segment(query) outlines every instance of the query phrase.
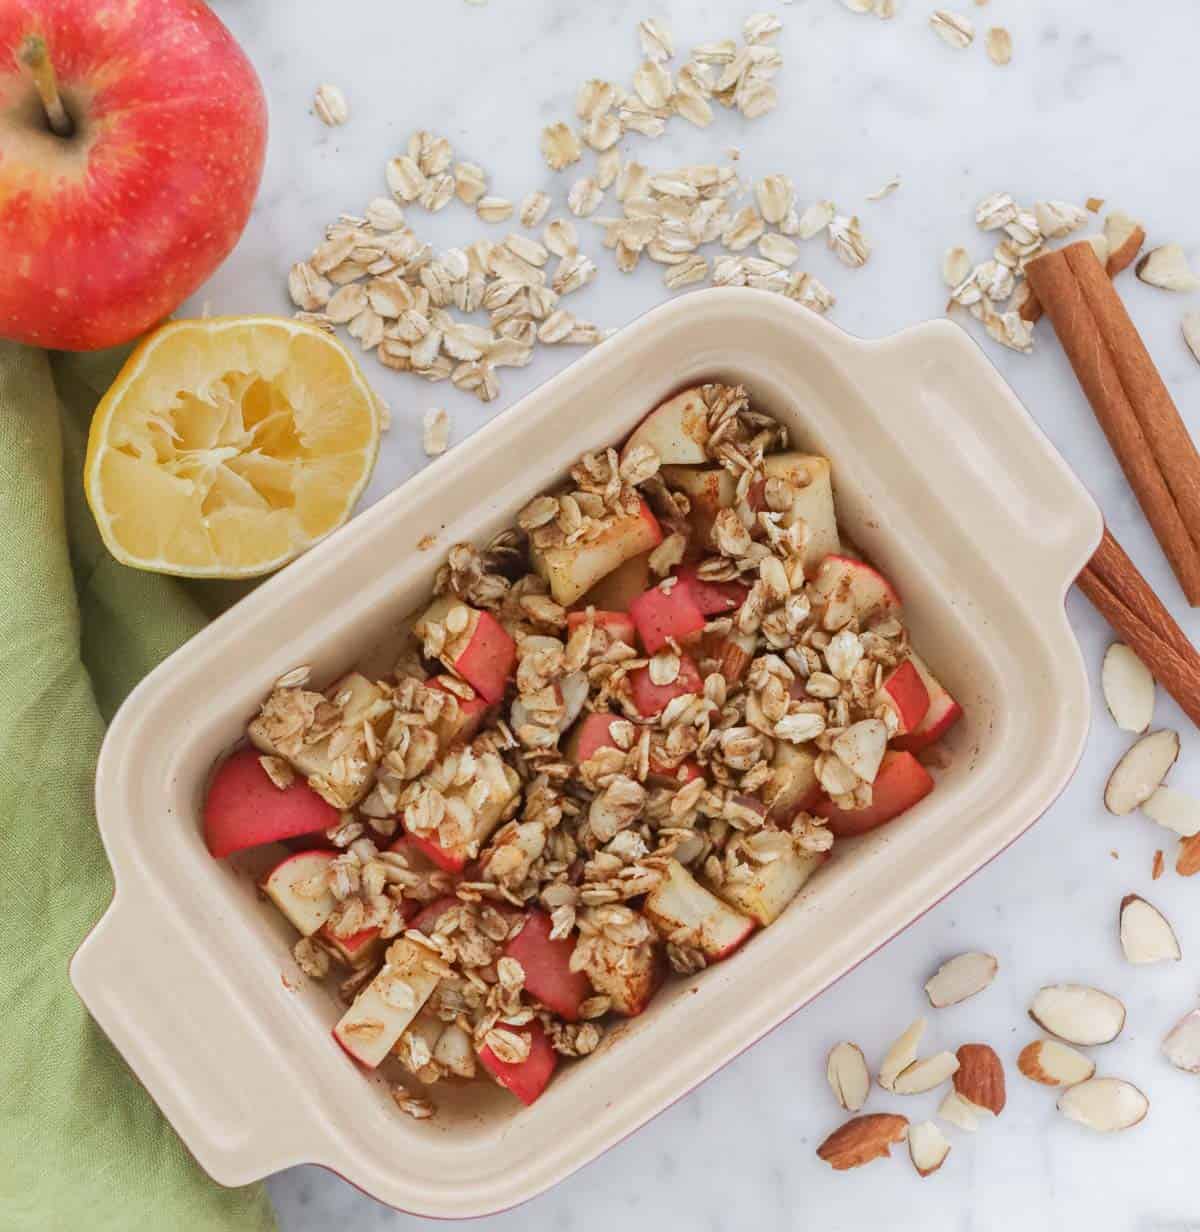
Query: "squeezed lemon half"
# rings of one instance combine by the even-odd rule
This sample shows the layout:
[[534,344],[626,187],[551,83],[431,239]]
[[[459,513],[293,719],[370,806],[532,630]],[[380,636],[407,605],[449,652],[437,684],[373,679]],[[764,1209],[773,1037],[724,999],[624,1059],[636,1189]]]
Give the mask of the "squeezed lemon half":
[[120,562],[145,570],[192,577],[243,578],[265,574],[285,564],[346,521],[370,477],[379,450],[381,407],[353,358],[340,342],[312,325],[279,317],[231,317],[167,323],[138,345],[95,411],[84,469],[85,493],[106,546]]

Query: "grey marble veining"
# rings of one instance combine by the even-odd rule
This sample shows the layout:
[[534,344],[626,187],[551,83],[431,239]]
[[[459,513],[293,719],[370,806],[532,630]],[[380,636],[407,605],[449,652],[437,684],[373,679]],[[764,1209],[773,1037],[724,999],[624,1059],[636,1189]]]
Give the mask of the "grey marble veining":
[[[1079,773],[1058,803],[1027,836],[881,952],[655,1122],[542,1198],[478,1225],[501,1232],[569,1232],[573,1229],[816,1229],[995,1232],[1096,1228],[1165,1232],[1200,1228],[1193,1160],[1200,1082],[1173,1072],[1157,1052],[1161,1035],[1198,994],[1192,957],[1200,943],[1196,887],[1169,874],[1151,885],[1151,855],[1171,839],[1145,820],[1109,818],[1100,805],[1102,783],[1123,742],[1095,700],[1096,723]],[[880,336],[943,311],[938,261],[945,246],[962,242],[981,261],[991,248],[971,222],[976,199],[1001,188],[1023,199],[1101,197],[1145,220],[1153,240],[1182,242],[1200,260],[1196,212],[1200,167],[1190,132],[1200,15],[1193,0],[1133,6],[1080,0],[958,2],[980,31],[972,49],[955,53],[927,29],[929,5],[903,0],[892,23],[851,15],[835,0],[798,0],[777,9],[784,21],[779,110],[751,124],[722,110],[706,132],[677,121],[658,143],[631,136],[621,145],[654,167],[718,160],[736,145],[744,178],[786,171],[804,201],[828,196],[859,216],[876,252],[863,270],[847,271],[814,241],[800,260],[838,293],[834,320],[857,335]],[[623,0],[357,1],[299,0],[271,3],[214,2],[259,67],[270,97],[272,132],[266,179],[253,220],[236,253],[193,301],[221,312],[286,310],[284,271],[313,245],[323,224],[383,190],[382,166],[416,127],[436,129],[489,172],[494,191],[515,199],[544,187],[560,214],[571,175],[552,176],[538,157],[537,134],[549,118],[570,116],[576,83],[593,74],[626,82],[637,63],[636,20],[654,11],[667,19],[680,46],[734,34],[759,3],[669,0],[649,8]],[[920,984],[943,956],[973,946],[998,954],[1001,974],[984,998],[932,1016],[929,1043],[950,1048],[970,1038],[993,1043],[1009,1067],[1009,1109],[975,1138],[953,1132],[953,1152],[940,1174],[920,1183],[903,1157],[845,1177],[817,1163],[812,1149],[840,1118],[823,1080],[823,1055],[834,1041],[853,1037],[876,1061],[892,1035],[925,1007]],[[1051,1094],[1015,1074],[1015,1054],[1035,1032],[1024,1011],[1038,985],[1061,979],[1090,980],[1122,994],[1130,1017],[1122,1039],[1097,1053],[1103,1070],[1133,1079],[1151,1096],[1150,1119],[1135,1132],[1108,1140],[1060,1121]],[[986,351],[1100,502],[1111,525],[1195,639],[1200,620],[1188,612],[1052,336],[1043,327],[1034,357]],[[395,418],[367,499],[377,498],[422,466],[418,424],[427,406],[448,407],[456,442],[572,359],[573,351],[542,349],[529,369],[503,371],[503,400],[493,406],[368,365]],[[317,1168],[297,1168],[269,1182],[285,1232],[393,1229],[427,1223],[393,1213]],[[1179,315],[1200,301],[1153,290],[1125,275],[1121,290],[1192,427],[1196,427],[1200,372],[1179,338]],[[580,315],[617,327],[665,297],[659,266],[619,276],[589,223],[578,224],[586,250],[598,260],[601,276],[570,305]],[[1169,915],[1181,937],[1186,960],[1171,970],[1126,968],[1116,945],[1116,904],[1125,892],[1141,891]],[[1180,727],[1185,749],[1172,783],[1200,791],[1200,741],[1171,702],[1161,697],[1156,721]],[[470,240],[485,228],[456,205],[417,224],[436,246]],[[311,93],[321,80],[339,83],[350,100],[351,122],[330,131],[310,114]],[[1108,629],[1075,593],[1067,603],[1095,680]],[[1011,67],[993,68],[980,45],[988,24],[1007,25],[1016,44]],[[878,204],[864,198],[896,172],[902,189]],[[932,1116],[935,1096],[909,1099],[910,1117]]]

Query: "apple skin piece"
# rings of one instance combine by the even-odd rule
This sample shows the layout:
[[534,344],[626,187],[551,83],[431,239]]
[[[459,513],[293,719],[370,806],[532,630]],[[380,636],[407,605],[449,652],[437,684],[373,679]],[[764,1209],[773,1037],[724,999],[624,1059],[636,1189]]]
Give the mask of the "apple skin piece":
[[459,901],[455,896],[445,895],[434,900],[420,909],[410,922],[410,927],[430,935],[436,928],[438,922],[447,910],[459,905]]
[[504,955],[519,961],[525,973],[525,989],[550,1010],[569,1022],[579,1021],[581,1003],[593,994],[591,984],[584,972],[572,972],[569,965],[576,943],[575,936],[551,939],[552,921],[545,911],[534,909],[527,914],[522,930],[508,940],[504,948]]
[[633,701],[639,713],[648,718],[657,716],[673,697],[703,692],[703,681],[696,666],[687,655],[681,655],[679,673],[675,681],[665,686],[655,685],[650,678],[648,667],[639,668],[630,674],[630,679]]
[[[374,1069],[389,1053],[432,994],[440,979],[439,975],[426,969],[425,962],[438,961],[434,951],[407,938],[402,938],[389,944],[385,963],[380,972],[361,992],[333,1029],[335,1039],[351,1057],[366,1068]],[[393,980],[407,985],[412,994],[408,1005],[397,1007],[386,998],[385,991]],[[379,1023],[381,1029],[369,1031],[354,1031],[355,1023]]]
[[382,941],[379,928],[373,926],[344,937],[337,937],[327,922],[321,928],[316,935],[327,948],[331,949],[344,964],[356,970],[374,961],[379,951]]
[[[595,628],[605,630],[612,639],[623,642],[630,647],[636,647],[636,629],[633,621],[627,611],[614,611],[595,609],[593,615]],[[568,634],[572,632],[587,620],[587,611],[573,611],[568,614],[567,619]]]
[[784,527],[802,519],[808,527],[809,539],[804,558],[806,572],[811,574],[827,556],[837,555],[841,551],[832,488],[832,468],[828,457],[788,452],[768,456],[764,460],[763,470],[766,477],[788,480],[797,490],[790,509],[785,512],[782,521]]
[[[0,5],[0,222],[6,275],[0,282],[0,336],[42,348],[89,351],[129,341],[169,315],[211,275],[237,242],[250,213],[265,161],[267,105],[253,66],[210,7],[195,0],[140,0],[137,4],[94,0],[20,0]],[[66,138],[52,134],[34,90],[15,56],[26,35],[43,36],[61,87],[80,126]]]
[[649,562],[650,552],[643,552],[623,562],[602,578],[578,601],[577,608],[591,606],[599,610],[627,613],[631,602],[652,584]]
[[[619,747],[611,737],[610,730],[613,723],[623,720],[622,716],[611,713],[591,713],[584,716],[573,728],[564,745],[563,754],[572,764],[577,765],[590,759],[599,749]],[[673,769],[651,760],[650,773],[652,779],[672,785],[684,785],[696,778],[704,778],[704,773],[698,762],[689,758]]]
[[829,853],[802,853],[794,850],[791,854],[760,866],[749,880],[733,882],[728,881],[718,886],[705,879],[705,884],[723,901],[764,927],[774,922],[793,899],[816,870],[828,860]]
[[339,824],[339,813],[299,778],[282,791],[275,786],[260,763],[258,750],[243,748],[235,752],[219,766],[208,788],[204,810],[205,841],[211,856],[220,859],[244,849],[299,836],[321,832]]
[[548,582],[555,601],[564,606],[572,606],[602,579],[627,560],[652,550],[662,541],[662,530],[648,504],[642,500],[637,514],[616,517],[596,539],[567,546],[543,548],[530,544],[530,559],[538,574]]
[[451,694],[459,704],[456,718],[450,719],[444,715],[438,719],[435,728],[439,743],[439,751],[444,753],[452,747],[469,743],[478,733],[486,721],[490,707],[486,699],[478,695],[468,700],[461,697],[446,684],[448,677],[436,676],[426,681],[427,687]]
[[910,659],[925,684],[929,697],[929,705],[921,722],[911,731],[893,741],[893,748],[915,753],[937,742],[956,724],[963,714],[962,708],[934,676],[922,659],[910,651]]
[[504,1028],[516,1034],[526,1034],[530,1040],[530,1052],[525,1060],[516,1064],[504,1063],[485,1045],[478,1053],[480,1061],[499,1084],[513,1094],[526,1106],[532,1105],[545,1089],[556,1068],[557,1056],[540,1022],[535,1019],[526,1026]]
[[705,447],[709,438],[708,409],[698,387],[691,387],[665,401],[648,414],[630,436],[621,450],[622,461],[636,447],[645,446],[654,450],[663,465],[704,463],[709,461]]
[[515,667],[517,652],[514,640],[490,612],[470,607],[455,596],[442,596],[435,600],[414,624],[414,635],[423,639],[426,624],[443,623],[450,612],[461,605],[469,613],[466,628],[459,634],[448,634],[440,658],[445,665],[469,684],[489,703],[496,703],[502,700]]
[[646,591],[631,603],[630,613],[645,651],[650,656],[667,647],[672,638],[678,646],[683,646],[702,632],[705,624],[705,616],[696,603],[691,590],[688,586],[677,581],[668,591],[657,585]]
[[930,705],[930,694],[915,664],[911,659],[907,659],[890,672],[884,679],[876,695],[876,706],[886,705],[894,712],[898,720],[897,735],[913,732],[924,720]]
[[837,808],[827,799],[821,801],[813,811],[828,820],[828,828],[837,838],[845,838],[868,832],[894,819],[917,803],[934,789],[934,780],[910,752],[890,751],[885,754],[873,785],[873,803],[866,809],[845,811]]
[[741,583],[732,581],[722,582],[707,581],[699,577],[696,566],[682,566],[675,574],[677,579],[676,588],[684,587],[695,605],[703,615],[708,616],[727,614],[740,608],[749,592],[749,588]]
[[773,779],[763,791],[763,798],[768,807],[768,817],[782,825],[790,822],[798,811],[812,811],[822,794],[815,772],[815,753],[809,748],[778,740],[772,760]]
[[755,929],[754,921],[723,902],[702,885],[677,860],[669,860],[665,878],[646,897],[643,913],[666,940],[683,930],[690,932],[688,943],[701,950],[710,962],[719,961],[738,949]]
[[847,592],[856,613],[861,619],[873,613],[898,613],[901,606],[900,596],[883,575],[864,562],[840,555],[831,555],[824,558],[817,569],[813,585],[818,595],[825,600]]
[[335,909],[336,901],[328,888],[316,897],[307,897],[297,892],[296,885],[319,876],[327,870],[338,852],[327,849],[313,849],[289,856],[273,868],[261,882],[261,888],[298,932],[307,937],[318,932]]

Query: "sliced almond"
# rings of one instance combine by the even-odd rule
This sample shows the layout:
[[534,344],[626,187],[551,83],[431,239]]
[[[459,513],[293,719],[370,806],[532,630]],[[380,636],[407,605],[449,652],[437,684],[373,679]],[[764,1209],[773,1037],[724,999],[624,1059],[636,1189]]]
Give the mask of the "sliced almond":
[[950,1151],[950,1144],[938,1126],[931,1120],[910,1126],[908,1133],[908,1145],[910,1157],[915,1169],[922,1178],[929,1176],[941,1167]]
[[1104,234],[1108,243],[1109,252],[1106,269],[1110,277],[1114,277],[1134,262],[1145,241],[1146,234],[1141,224],[1121,211],[1114,211],[1106,216],[1104,224]]
[[1167,244],[1153,249],[1137,262],[1136,273],[1139,279],[1148,284],[1168,291],[1189,292],[1200,288],[1200,281],[1192,271],[1182,248],[1176,244]]
[[1102,1077],[1090,1079],[1069,1088],[1059,1098],[1057,1108],[1071,1120],[1100,1132],[1117,1132],[1138,1124],[1146,1117],[1150,1103],[1140,1090],[1126,1081],[1114,1078]]
[[972,263],[969,255],[964,247],[958,246],[947,249],[943,255],[942,266],[942,273],[943,279],[947,286],[953,289],[959,287],[972,272]]
[[863,1053],[857,1045],[849,1042],[841,1042],[829,1051],[827,1062],[827,1080],[841,1108],[857,1113],[864,1105],[870,1090],[870,1075]]
[[890,1146],[904,1139],[909,1125],[906,1117],[892,1114],[873,1114],[854,1118],[832,1133],[817,1149],[818,1156],[836,1170],[846,1170],[860,1166],[882,1156],[890,1156]]
[[942,1101],[937,1114],[940,1118],[967,1132],[976,1132],[979,1125],[979,1115],[983,1110],[965,1100],[957,1091],[951,1090]]
[[1133,650],[1123,643],[1116,642],[1109,646],[1104,658],[1102,670],[1102,687],[1107,707],[1115,723],[1123,730],[1139,734],[1147,730],[1152,720],[1155,700],[1155,683],[1151,672]]
[[920,1094],[935,1088],[956,1074],[960,1066],[959,1059],[952,1053],[944,1051],[913,1063],[904,1069],[896,1078],[891,1089],[895,1094],[902,1095]]
[[1070,1086],[1087,1080],[1095,1074],[1095,1064],[1091,1059],[1067,1045],[1056,1040],[1042,1039],[1028,1044],[1018,1056],[1018,1068],[1023,1075],[1035,1082],[1050,1086]]
[[1184,315],[1181,322],[1181,328],[1186,343],[1195,359],[1200,363],[1200,312],[1192,312]]
[[979,952],[966,952],[946,961],[926,983],[925,990],[931,1005],[936,1008],[943,1008],[957,1004],[982,991],[990,985],[998,970],[998,960],[990,954]]
[[1116,997],[1090,986],[1061,984],[1044,987],[1037,993],[1029,1011],[1031,1018],[1047,1031],[1061,1039],[1081,1047],[1109,1043],[1119,1035],[1124,1026],[1126,1013],[1124,1005]]
[[998,66],[1005,66],[1012,60],[1013,41],[1011,33],[1005,27],[992,27],[987,31],[985,43],[986,52],[990,60]]
[[880,719],[865,719],[851,725],[833,740],[831,748],[839,760],[865,782],[874,782],[887,747],[888,730]]
[[1006,1102],[1006,1086],[1004,1070],[998,1054],[987,1044],[970,1043],[960,1046],[956,1055],[958,1066],[954,1076],[954,1090],[973,1107],[997,1116],[1002,1112]]
[[918,1017],[890,1047],[881,1064],[877,1079],[880,1086],[889,1091],[893,1090],[895,1081],[902,1072],[915,1062],[919,1044],[926,1027],[926,1020]]
[[1178,961],[1182,958],[1179,943],[1173,928],[1159,910],[1138,895],[1128,894],[1122,900],[1119,915],[1119,931],[1121,946],[1126,960],[1135,964],[1147,964],[1164,961]]
[[1195,835],[1190,837],[1181,839],[1178,849],[1176,861],[1176,873],[1180,876],[1188,877],[1200,872],[1200,835]]
[[1163,1042],[1163,1050],[1171,1064],[1182,1070],[1192,1073],[1200,1073],[1200,1010],[1193,1010],[1177,1023]]
[[1177,733],[1167,728],[1145,735],[1127,751],[1111,773],[1105,788],[1104,800],[1106,808],[1115,815],[1123,816],[1142,806],[1160,786],[1176,760],[1179,752],[1179,738]]
[[1141,811],[1160,825],[1186,838],[1200,833],[1200,800],[1168,786],[1161,786],[1141,805]]

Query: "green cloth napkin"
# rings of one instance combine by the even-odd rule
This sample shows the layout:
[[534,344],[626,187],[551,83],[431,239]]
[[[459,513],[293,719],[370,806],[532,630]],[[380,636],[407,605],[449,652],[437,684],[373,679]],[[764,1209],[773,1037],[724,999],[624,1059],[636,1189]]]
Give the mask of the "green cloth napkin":
[[0,1228],[7,1232],[158,1232],[257,1232],[275,1227],[264,1188],[223,1189],[207,1178],[78,1000],[68,980],[68,960],[110,901],[113,883],[93,813],[93,773],[106,722],[138,679],[197,630],[236,590],[175,581],[121,567],[104,550],[80,489],[82,462],[90,413],[125,356],[117,354],[55,356],[0,340],[0,1031]]

